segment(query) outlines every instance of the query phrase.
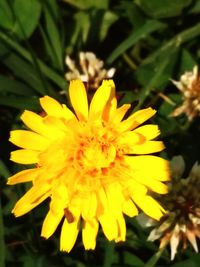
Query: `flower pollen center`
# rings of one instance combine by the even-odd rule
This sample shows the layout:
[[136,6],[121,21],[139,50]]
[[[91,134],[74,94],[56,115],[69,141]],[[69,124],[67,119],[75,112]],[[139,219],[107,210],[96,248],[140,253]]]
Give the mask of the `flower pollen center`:
[[94,171],[105,173],[105,169],[110,167],[115,160],[116,156],[116,149],[114,145],[110,142],[106,140],[101,138],[99,139],[95,137],[94,137],[87,140],[85,140],[79,144],[79,146],[76,152],[76,158],[75,158],[78,168],[87,172],[96,172]]

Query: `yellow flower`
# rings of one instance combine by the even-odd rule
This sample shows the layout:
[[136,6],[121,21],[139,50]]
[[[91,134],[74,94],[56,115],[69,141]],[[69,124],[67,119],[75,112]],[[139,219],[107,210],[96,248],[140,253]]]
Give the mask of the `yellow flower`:
[[169,179],[168,161],[153,155],[145,155],[163,150],[164,146],[161,141],[151,141],[160,134],[158,127],[152,124],[137,127],[155,114],[155,110],[149,108],[138,111],[127,118],[122,120],[131,105],[126,104],[118,108],[115,93],[115,86],[112,80],[105,80],[95,93],[89,107],[85,87],[80,80],[70,82],[69,95],[75,114],[64,105],[47,96],[40,99],[41,106],[47,114],[43,117],[30,111],[25,111],[20,118],[30,130],[15,130],[11,132],[10,142],[22,148],[11,153],[11,160],[23,164],[36,164],[35,168],[24,170],[9,178],[8,185],[31,181],[33,185],[29,191],[17,202],[13,210],[14,216],[20,216],[28,212],[49,197],[50,201],[49,211],[44,221],[41,234],[44,238],[48,238],[52,235],[63,218],[60,242],[60,249],[69,252],[75,244],[80,227],[80,221],[82,221],[82,238],[85,249],[95,249],[99,223],[108,240],[125,241],[126,227],[123,214],[133,217],[138,214],[138,208],[142,209],[145,213],[158,220],[164,211],[162,207],[148,194],[151,190],[161,194],[167,193],[167,186],[161,182]]

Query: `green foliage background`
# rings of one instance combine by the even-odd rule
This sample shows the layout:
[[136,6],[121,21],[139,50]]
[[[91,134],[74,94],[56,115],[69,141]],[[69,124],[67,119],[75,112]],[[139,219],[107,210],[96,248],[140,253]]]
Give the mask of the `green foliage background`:
[[60,267],[69,266],[82,267],[89,266],[93,267],[100,266],[107,267],[114,266],[136,267],[149,266],[198,267],[200,263],[200,255],[193,252],[191,248],[182,253],[178,253],[175,261],[170,262],[170,252],[167,248],[161,255],[156,254],[158,250],[158,243],[151,243],[146,241],[149,231],[140,227],[135,219],[127,218],[127,239],[125,243],[116,244],[107,241],[101,232],[98,237],[96,251],[84,251],[80,236],[72,252],[68,254],[59,252],[59,230],[47,241],[40,237],[41,224],[48,207],[47,201],[28,214],[16,219],[10,212],[15,203],[23,194],[28,187],[19,185],[14,187],[6,187],[6,180],[8,176],[20,170],[21,167],[9,162],[9,153],[14,147],[8,141],[10,130],[23,127],[19,118],[24,109],[40,111],[38,98],[47,94],[63,102],[67,102],[65,94],[59,94],[69,88],[64,76],[67,70],[64,60],[67,54],[74,58],[78,58],[79,51],[92,51],[100,58],[104,60],[107,67],[115,67],[117,71],[114,78],[118,92],[124,94],[119,103],[133,103],[134,109],[152,106],[158,110],[154,122],[159,124],[162,132],[161,138],[165,141],[166,149],[161,155],[171,160],[172,156],[180,154],[185,158],[187,165],[187,172],[196,160],[200,160],[200,119],[196,118],[191,124],[184,115],[174,119],[169,115],[175,107],[163,100],[162,94],[173,100],[178,107],[182,100],[179,92],[169,79],[178,79],[183,72],[192,69],[194,65],[198,65],[200,57],[200,0],[194,0],[87,0],[0,0],[0,136],[0,185],[1,191],[0,224],[0,267]]

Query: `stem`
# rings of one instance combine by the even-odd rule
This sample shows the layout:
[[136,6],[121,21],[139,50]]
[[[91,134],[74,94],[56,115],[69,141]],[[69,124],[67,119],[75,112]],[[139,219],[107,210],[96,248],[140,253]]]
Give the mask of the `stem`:
[[164,247],[158,250],[150,259],[144,266],[145,267],[154,267],[157,262],[161,256],[165,248],[165,245]]

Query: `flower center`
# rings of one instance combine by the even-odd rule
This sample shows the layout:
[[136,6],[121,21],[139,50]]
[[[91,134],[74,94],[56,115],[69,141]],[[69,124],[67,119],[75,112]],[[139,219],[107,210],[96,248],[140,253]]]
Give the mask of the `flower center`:
[[80,143],[79,147],[76,153],[76,159],[78,167],[85,170],[86,171],[95,171],[93,170],[99,171],[109,167],[114,161],[116,157],[116,149],[113,144],[105,141],[92,139],[88,141]]

